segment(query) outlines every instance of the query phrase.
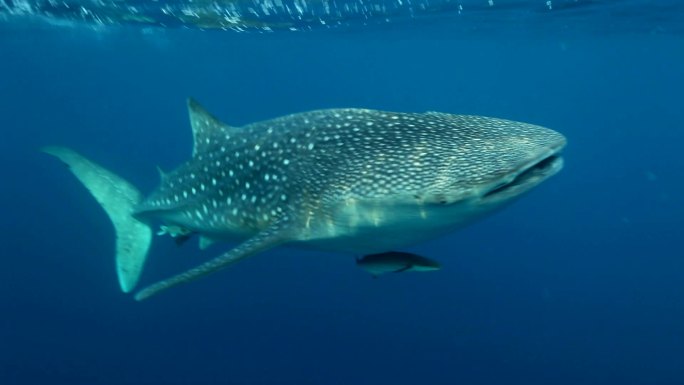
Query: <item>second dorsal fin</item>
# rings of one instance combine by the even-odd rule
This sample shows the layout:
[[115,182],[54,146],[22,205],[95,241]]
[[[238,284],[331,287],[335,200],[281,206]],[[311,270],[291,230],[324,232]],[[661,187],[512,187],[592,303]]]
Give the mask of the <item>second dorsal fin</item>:
[[160,184],[164,184],[167,180],[168,177],[166,172],[159,166],[157,166],[157,170],[159,174],[160,180]]

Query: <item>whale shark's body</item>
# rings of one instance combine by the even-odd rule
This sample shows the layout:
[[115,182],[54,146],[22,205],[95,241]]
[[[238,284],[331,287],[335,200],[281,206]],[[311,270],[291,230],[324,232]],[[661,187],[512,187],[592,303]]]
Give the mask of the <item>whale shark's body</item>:
[[323,250],[364,254],[392,251],[449,232],[511,201],[561,169],[563,159],[558,155],[565,144],[565,138],[559,133],[539,126],[493,118],[435,113],[399,113],[360,109],[332,109],[296,114],[234,128],[218,121],[195,102],[189,99],[190,119],[194,136],[193,157],[171,173],[163,174],[160,186],[145,199],[130,183],[72,151],[62,147],[49,147],[44,150],[64,161],[108,212],[117,232],[117,270],[122,291],[129,292],[136,286],[151,243],[153,223],[161,223],[163,232],[180,238],[198,233],[202,247],[219,240],[241,241],[237,247],[197,267],[148,287],[137,294],[136,299],[143,299],[165,289],[220,269],[234,262],[281,244],[292,243]]

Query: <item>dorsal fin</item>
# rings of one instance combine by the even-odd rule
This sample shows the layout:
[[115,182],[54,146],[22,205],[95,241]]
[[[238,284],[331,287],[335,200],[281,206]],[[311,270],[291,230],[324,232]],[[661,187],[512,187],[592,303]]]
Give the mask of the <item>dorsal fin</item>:
[[231,136],[236,129],[221,122],[200,105],[197,101],[189,97],[187,102],[188,106],[189,116],[192,129],[194,142],[193,149],[193,157],[206,150],[214,144],[216,140],[227,140],[226,135]]

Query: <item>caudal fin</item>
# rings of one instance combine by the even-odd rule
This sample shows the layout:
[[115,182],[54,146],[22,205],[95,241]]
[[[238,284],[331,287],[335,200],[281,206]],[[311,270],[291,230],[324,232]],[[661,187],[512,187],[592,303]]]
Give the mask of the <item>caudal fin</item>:
[[79,154],[67,148],[49,146],[41,150],[46,153],[56,157],[69,166],[73,173],[90,192],[106,212],[114,226],[116,233],[116,264],[119,283],[123,292],[130,292],[136,286],[143,268],[152,241],[152,232],[150,227],[132,216],[133,210],[142,198],[140,192],[131,184],[117,175],[90,161]]

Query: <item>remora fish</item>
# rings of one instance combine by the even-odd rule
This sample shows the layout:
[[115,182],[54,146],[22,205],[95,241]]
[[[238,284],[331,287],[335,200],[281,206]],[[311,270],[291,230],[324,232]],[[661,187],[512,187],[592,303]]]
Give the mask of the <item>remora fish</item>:
[[439,263],[433,260],[415,254],[403,252],[385,252],[387,253],[372,254],[356,260],[358,266],[368,272],[374,277],[387,273],[396,273],[409,271],[422,272],[439,270],[441,267]]
[[71,150],[61,147],[46,147],[44,151],[62,159],[108,213],[116,232],[116,263],[120,286],[125,293],[133,290],[139,279],[152,239],[151,223],[158,223],[180,234],[199,234],[202,246],[223,239],[241,242],[237,247],[196,267],[150,286],[137,293],[136,299],[142,300],[166,289],[216,271],[240,260],[285,243],[298,244],[312,248],[365,255],[390,251],[447,233],[511,201],[562,169],[562,159],[559,154],[567,141],[562,135],[544,127],[494,118],[438,113],[400,113],[361,109],[329,109],[296,114],[234,128],[220,122],[192,100],[187,102],[195,142],[191,159],[172,172],[162,176],[160,186],[146,198],[127,181]]

